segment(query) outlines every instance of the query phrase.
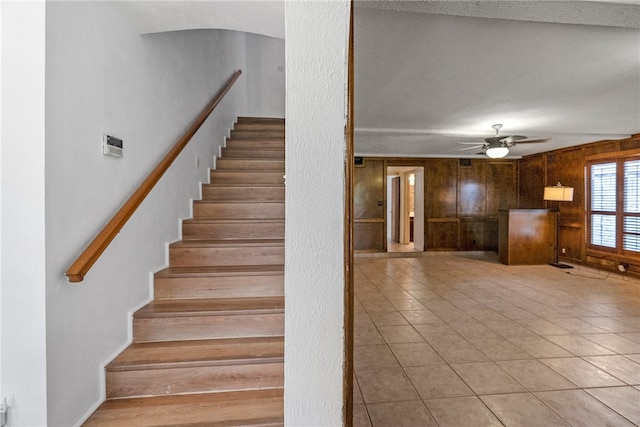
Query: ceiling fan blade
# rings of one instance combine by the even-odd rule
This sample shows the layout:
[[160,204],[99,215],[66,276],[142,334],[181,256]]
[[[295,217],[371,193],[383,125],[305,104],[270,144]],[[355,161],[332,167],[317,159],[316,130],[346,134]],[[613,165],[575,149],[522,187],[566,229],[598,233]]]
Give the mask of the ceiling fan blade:
[[505,138],[505,137],[500,136],[497,136],[493,137],[489,137],[484,139],[486,143],[491,144],[497,144],[502,142]]
[[525,136],[519,135],[513,135],[511,136],[506,136],[501,138],[500,141],[504,143],[510,144],[521,140],[524,140],[528,137]]
[[483,145],[483,143],[481,142],[457,142],[457,144],[468,145]]
[[538,143],[547,142],[551,140],[551,138],[541,138],[539,139],[521,140],[517,142],[517,144],[530,143]]
[[483,146],[482,144],[478,145],[477,145],[469,147],[459,149],[458,151],[472,150],[480,148],[484,147]]

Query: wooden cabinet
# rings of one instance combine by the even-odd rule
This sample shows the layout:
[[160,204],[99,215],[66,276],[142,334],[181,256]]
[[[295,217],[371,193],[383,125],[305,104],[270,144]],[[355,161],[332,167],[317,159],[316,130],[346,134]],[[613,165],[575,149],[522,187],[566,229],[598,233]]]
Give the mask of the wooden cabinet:
[[499,258],[501,263],[509,265],[526,265],[545,264],[555,262],[555,255],[557,224],[557,212],[544,209],[510,209],[499,211]]

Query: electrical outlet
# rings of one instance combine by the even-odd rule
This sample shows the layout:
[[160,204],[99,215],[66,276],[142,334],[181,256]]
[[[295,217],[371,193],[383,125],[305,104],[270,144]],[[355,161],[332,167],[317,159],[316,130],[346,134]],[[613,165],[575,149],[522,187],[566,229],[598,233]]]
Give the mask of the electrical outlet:
[[562,254],[566,254],[566,248],[562,248],[561,251]]

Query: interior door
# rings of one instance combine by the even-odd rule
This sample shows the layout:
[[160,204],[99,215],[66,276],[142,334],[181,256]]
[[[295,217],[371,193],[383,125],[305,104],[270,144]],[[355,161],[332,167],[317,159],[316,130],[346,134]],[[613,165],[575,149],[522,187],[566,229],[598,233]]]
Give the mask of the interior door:
[[400,177],[394,177],[391,181],[391,198],[390,202],[391,206],[391,237],[393,242],[400,243],[400,216],[401,212],[400,199]]

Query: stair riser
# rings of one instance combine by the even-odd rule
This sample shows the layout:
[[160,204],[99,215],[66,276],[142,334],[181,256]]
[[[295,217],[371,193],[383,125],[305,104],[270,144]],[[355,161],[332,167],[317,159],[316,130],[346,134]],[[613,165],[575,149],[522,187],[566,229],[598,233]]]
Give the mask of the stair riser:
[[168,341],[179,340],[209,339],[243,337],[280,336],[284,335],[284,313],[279,313],[266,314],[223,315],[201,316],[156,317],[150,318],[134,318],[133,327],[134,342]]
[[284,278],[282,274],[272,276],[241,276],[182,278],[156,278],[154,282],[154,295],[156,299],[183,298],[230,298],[255,297],[284,296]]
[[279,159],[283,160],[285,158],[285,154],[284,150],[278,150],[274,149],[266,150],[267,149],[259,150],[246,149],[234,148],[221,148],[221,158],[256,158],[275,159]]
[[194,219],[284,219],[285,213],[285,208],[284,203],[270,202],[252,204],[250,203],[233,203],[213,202],[211,203],[203,202],[193,204],[193,215]]
[[230,130],[230,138],[256,139],[277,138],[285,138],[285,132],[281,130],[269,131],[256,131],[234,130]]
[[284,263],[284,246],[243,246],[239,247],[170,247],[170,267],[222,266],[259,265],[275,265]]
[[255,150],[255,151],[272,149],[273,150],[280,150],[284,151],[285,147],[284,139],[264,139],[260,140],[258,139],[254,140],[246,139],[227,139],[225,144],[226,148],[235,149]]
[[284,160],[255,160],[229,159],[221,158],[216,160],[216,170],[221,170],[264,171],[284,171],[285,168],[285,164]]
[[214,170],[210,172],[210,183],[215,184],[284,184],[284,171],[254,172],[224,171],[222,170]]
[[256,123],[261,124],[274,124],[285,125],[285,118],[265,117],[237,117],[237,124],[247,124],[251,123],[256,124]]
[[182,228],[183,232],[183,240],[203,240],[207,239],[216,240],[260,239],[284,239],[284,222],[279,223],[184,223]]
[[263,187],[222,186],[208,185],[202,185],[202,200],[209,201],[242,201],[251,202],[249,201],[260,202],[270,201],[277,202],[284,202],[285,198],[285,190],[284,186]]
[[235,391],[251,389],[262,389],[283,387],[283,363],[256,363],[252,364],[246,364],[215,366],[205,366],[178,368],[148,369],[111,372],[106,373],[107,398],[166,395],[215,391]]
[[272,131],[283,132],[285,131],[285,127],[284,123],[236,123],[233,128],[236,131],[255,131],[259,132],[264,131]]

